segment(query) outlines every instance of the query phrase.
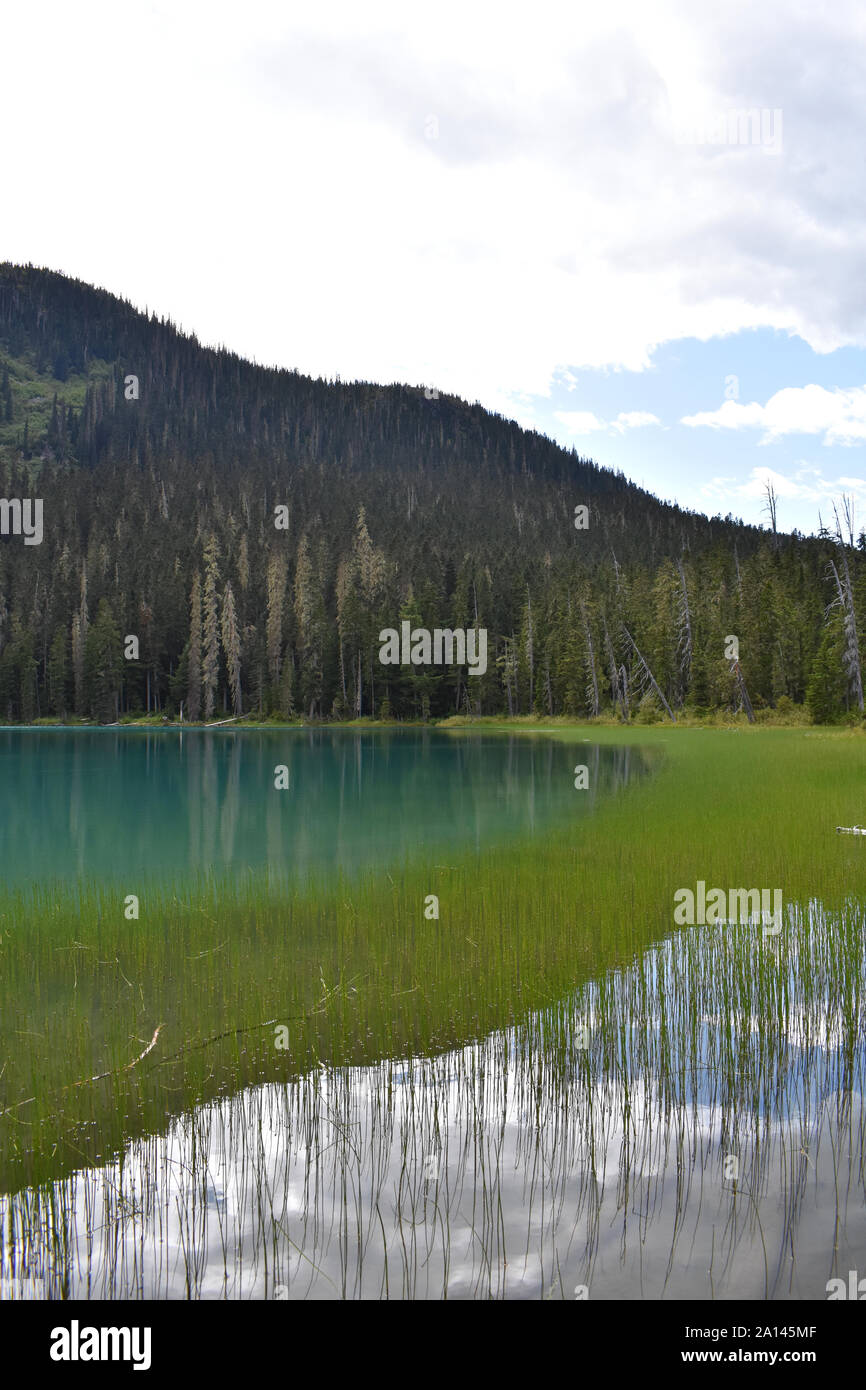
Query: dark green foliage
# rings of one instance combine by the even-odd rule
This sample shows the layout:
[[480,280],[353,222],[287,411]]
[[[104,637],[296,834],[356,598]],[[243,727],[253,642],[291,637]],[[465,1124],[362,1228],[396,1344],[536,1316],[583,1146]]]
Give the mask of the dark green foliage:
[[[738,697],[724,649],[727,636],[738,636],[742,673],[755,708],[807,699],[824,720],[844,714],[850,701],[841,648],[822,642],[832,539],[774,535],[730,518],[708,518],[671,506],[551,440],[450,396],[429,400],[421,388],[333,382],[257,367],[228,352],[209,349],[108,294],[51,272],[2,264],[0,275],[0,497],[44,499],[43,545],[25,547],[19,537],[0,537],[0,718],[16,720],[66,712],[112,720],[127,710],[222,718],[238,707],[267,715],[437,717],[458,713],[606,714],[638,711],[643,693],[623,629],[628,627],[672,708],[735,709]],[[377,634],[407,617],[425,626],[488,629],[488,672],[481,678],[456,668],[382,666]],[[848,551],[855,605],[866,602],[866,553]],[[138,636],[140,659],[124,661],[121,638]],[[574,507],[589,506],[589,529],[575,530]]]
[[85,676],[88,702],[92,716],[102,722],[110,722],[117,718],[120,687],[122,679],[123,656],[120,636],[108,602],[104,597],[100,602],[96,621],[90,626],[85,643]]
[[806,702],[813,721],[819,723],[829,722],[844,706],[846,692],[842,660],[843,637],[840,620],[836,619],[823,633],[818,650],[812,663],[810,677],[806,692]]

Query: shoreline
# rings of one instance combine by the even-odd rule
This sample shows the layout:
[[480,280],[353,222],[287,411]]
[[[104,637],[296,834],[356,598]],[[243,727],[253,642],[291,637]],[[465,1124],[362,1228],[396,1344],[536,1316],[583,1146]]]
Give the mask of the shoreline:
[[176,732],[212,732],[222,729],[227,731],[274,732],[324,730],[403,730],[418,729],[441,730],[564,731],[569,729],[642,733],[654,730],[715,730],[751,732],[772,729],[811,731],[842,735],[866,734],[866,723],[857,721],[816,724],[805,718],[778,717],[758,718],[752,725],[742,716],[723,718],[678,718],[676,722],[666,720],[625,722],[616,718],[579,719],[565,716],[518,716],[496,715],[469,717],[461,715],[425,720],[380,720],[376,719],[283,721],[250,719],[244,716],[210,723],[145,718],[124,720],[107,724],[81,720],[44,719],[34,723],[0,723],[0,732],[75,731],[100,732],[132,730]]

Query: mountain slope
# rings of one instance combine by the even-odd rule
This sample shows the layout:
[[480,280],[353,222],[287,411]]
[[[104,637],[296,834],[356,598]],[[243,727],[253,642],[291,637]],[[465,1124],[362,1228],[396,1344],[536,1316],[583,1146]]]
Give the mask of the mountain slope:
[[[691,513],[657,500],[622,477],[476,406],[407,386],[333,383],[255,365],[200,343],[111,295],[49,271],[0,265],[0,497],[43,499],[44,540],[26,547],[19,536],[0,537],[0,715],[12,720],[68,711],[106,719],[125,709],[250,709],[319,715],[448,713],[461,708],[592,713],[612,704],[633,713],[628,686],[644,674],[625,631],[632,635],[670,705],[715,706],[739,700],[722,639],[740,634],[742,668],[754,700],[803,699],[820,654],[831,713],[850,701],[836,629],[823,627],[829,545]],[[483,625],[489,630],[489,670],[482,678],[451,669],[381,667],[378,632],[407,618],[426,627]],[[588,529],[574,528],[575,506],[589,507]],[[138,657],[124,657],[125,636],[138,638]],[[856,584],[860,557],[850,554]]]

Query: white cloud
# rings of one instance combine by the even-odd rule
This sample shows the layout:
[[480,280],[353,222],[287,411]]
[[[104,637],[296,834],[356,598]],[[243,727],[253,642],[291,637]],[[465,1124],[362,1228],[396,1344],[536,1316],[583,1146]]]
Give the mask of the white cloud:
[[606,426],[605,422],[597,417],[594,413],[587,411],[556,411],[553,416],[558,422],[564,425],[569,432],[576,435],[603,430]]
[[[0,121],[13,131],[26,110],[28,138],[4,145],[5,199],[1,254],[66,270],[171,315],[206,341],[316,374],[434,384],[510,414],[518,392],[546,398],[562,366],[645,369],[659,343],[767,326],[799,334],[820,351],[866,340],[863,222],[866,188],[860,145],[866,11],[847,0],[826,11],[800,0],[770,0],[760,7],[690,7],[673,0],[611,0],[605,5],[536,3],[531,14],[441,0],[434,13],[395,4],[289,6],[266,0],[129,7],[94,1],[83,10],[48,0],[10,9],[3,42],[21,61],[8,64],[0,94]],[[680,115],[756,107],[784,112],[783,150],[676,143]],[[31,151],[55,148],[72,110],[77,130],[100,130],[99,153],[51,165],[51,206],[75,209],[72,216],[46,216],[44,171]],[[32,93],[33,62],[39,65],[39,100]]]
[[555,377],[558,384],[564,385],[569,393],[576,389],[578,382],[578,378],[573,374],[569,368],[565,367],[560,369],[555,373]]
[[607,422],[589,411],[554,411],[554,418],[572,434],[577,435],[606,430],[622,434],[630,429],[661,424],[660,420],[653,414],[643,411],[620,412],[614,420]]
[[615,420],[611,422],[611,429],[623,434],[626,430],[654,425],[661,425],[661,422],[657,416],[649,412],[643,411],[633,411],[629,412],[620,412]]
[[717,476],[701,488],[701,495],[709,500],[741,499],[764,500],[767,482],[771,482],[778,498],[792,502],[828,505],[845,494],[855,496],[866,504],[866,479],[847,476],[825,478],[820,469],[804,462],[791,474],[784,474],[770,468],[754,467],[745,481],[738,481],[735,477]]
[[845,445],[858,444],[866,440],[866,387],[828,389],[814,384],[799,388],[785,388],[775,393],[763,406],[755,402],[742,405],[729,399],[717,410],[683,417],[681,423],[691,427],[708,427],[714,429],[764,429],[761,443],[767,443],[784,436],[794,434],[821,434],[825,445],[841,444]]

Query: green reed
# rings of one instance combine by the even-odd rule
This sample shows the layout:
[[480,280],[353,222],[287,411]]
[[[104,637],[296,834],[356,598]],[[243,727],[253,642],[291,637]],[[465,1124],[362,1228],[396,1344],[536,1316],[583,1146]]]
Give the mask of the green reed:
[[[253,878],[142,891],[139,920],[125,920],[121,895],[95,883],[59,893],[47,885],[0,900],[0,1183],[5,1190],[40,1183],[119,1153],[132,1137],[158,1133],[174,1115],[252,1082],[298,1079],[319,1067],[367,1066],[386,1058],[435,1055],[520,1021],[629,963],[672,932],[673,893],[702,879],[712,886],[781,887],[787,905],[819,900],[829,912],[862,899],[866,880],[866,841],[835,835],[835,826],[861,820],[866,739],[861,735],[792,730],[571,729],[531,733],[573,742],[576,763],[587,760],[587,740],[656,750],[658,771],[596,807],[595,816],[551,831],[545,840],[444,857],[448,862],[389,864],[360,877],[277,887]],[[694,996],[675,978],[668,981],[652,1062],[665,1095],[680,1096],[701,1029]],[[738,1053],[736,990],[757,979],[766,1029],[781,1017],[784,986],[744,938],[720,978],[722,1031],[719,1060],[728,1076]],[[607,1030],[603,1064],[632,1087],[627,1035]],[[554,1065],[569,1028],[564,1018],[538,1041],[538,1068]],[[857,972],[845,954],[822,967],[842,993]],[[424,918],[424,900],[431,893],[440,899],[439,921]],[[692,1050],[670,1047],[673,1026],[692,1039]],[[128,1069],[160,1026],[156,1046],[140,1063]],[[288,1049],[276,1048],[276,1028],[288,1028]]]

